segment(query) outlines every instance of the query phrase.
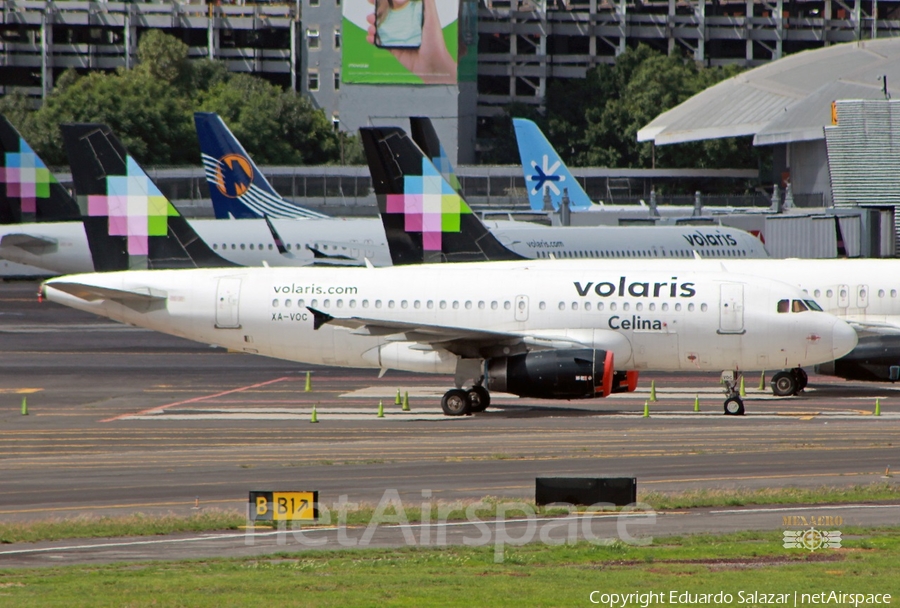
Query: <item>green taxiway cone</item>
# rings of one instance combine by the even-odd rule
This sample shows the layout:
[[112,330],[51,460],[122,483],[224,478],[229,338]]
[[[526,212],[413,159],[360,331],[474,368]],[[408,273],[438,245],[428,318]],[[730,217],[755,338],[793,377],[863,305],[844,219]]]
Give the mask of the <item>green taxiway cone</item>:
[[745,381],[743,376],[741,376],[740,380],[739,391],[739,395],[742,397],[746,397]]
[[395,399],[395,405],[401,405],[402,402],[401,399],[400,389],[398,387]]
[[402,406],[402,411],[407,412],[411,411],[410,410],[408,394],[408,391],[405,391],[404,394]]
[[305,392],[311,392],[311,375],[310,371],[307,371],[306,374],[305,388]]
[[656,389],[655,384],[655,380],[651,380],[650,394],[649,401],[652,402],[656,402],[657,400]]
[[700,404],[699,395],[696,395],[695,398],[693,411],[696,412],[700,412]]
[[312,412],[310,422],[313,423],[318,423],[316,405],[314,405],[312,409]]
[[378,408],[378,412],[377,417],[382,418],[384,417],[384,411],[383,402],[381,399],[379,402]]
[[645,401],[644,408],[643,417],[645,418],[650,417],[649,410],[649,401]]
[[759,383],[758,390],[762,391],[765,390],[765,370],[763,370],[760,377],[760,381]]
[[21,415],[28,415],[28,411],[26,397],[23,396],[21,406]]
[[[880,398],[876,398],[875,408],[874,415],[876,416],[880,416],[881,414]],[[24,410],[24,398],[23,401],[23,413],[25,413]]]

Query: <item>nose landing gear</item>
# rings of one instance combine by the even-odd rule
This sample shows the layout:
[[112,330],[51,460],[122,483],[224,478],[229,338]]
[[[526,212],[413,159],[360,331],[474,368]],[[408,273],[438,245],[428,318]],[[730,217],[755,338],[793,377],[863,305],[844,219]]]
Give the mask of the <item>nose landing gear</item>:
[[724,415],[730,415],[741,416],[745,414],[745,408],[738,388],[740,383],[741,375],[726,371],[722,375],[722,379],[725,385],[726,391],[726,398],[724,402]]

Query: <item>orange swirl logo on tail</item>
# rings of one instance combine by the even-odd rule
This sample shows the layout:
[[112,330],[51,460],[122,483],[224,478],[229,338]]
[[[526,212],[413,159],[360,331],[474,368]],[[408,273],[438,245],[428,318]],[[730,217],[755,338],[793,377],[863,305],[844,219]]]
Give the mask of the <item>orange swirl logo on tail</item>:
[[245,194],[249,189],[254,177],[253,169],[247,158],[237,154],[228,154],[220,158],[217,165],[215,179],[218,191],[225,196],[231,198],[236,198]]

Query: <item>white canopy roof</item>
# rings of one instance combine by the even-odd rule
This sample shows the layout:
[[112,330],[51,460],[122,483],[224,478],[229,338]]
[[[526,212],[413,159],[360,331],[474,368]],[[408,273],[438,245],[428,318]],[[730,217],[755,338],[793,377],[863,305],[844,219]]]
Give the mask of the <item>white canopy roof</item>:
[[754,135],[754,145],[763,145],[823,139],[823,126],[831,124],[831,102],[837,99],[883,99],[882,78],[886,75],[890,92],[900,95],[900,37],[836,45],[795,54],[753,69],[712,86],[656,118],[637,133],[638,141],[652,141],[660,145],[719,138]]

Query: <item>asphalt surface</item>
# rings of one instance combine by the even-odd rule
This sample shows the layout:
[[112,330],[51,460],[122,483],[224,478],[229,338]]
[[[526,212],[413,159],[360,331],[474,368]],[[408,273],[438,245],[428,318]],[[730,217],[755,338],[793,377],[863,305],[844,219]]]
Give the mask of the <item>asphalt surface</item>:
[[[884,472],[899,467],[900,393],[893,385],[855,383],[813,375],[804,395],[780,400],[757,388],[759,376],[747,377],[746,417],[722,416],[723,395],[716,374],[647,374],[636,393],[589,401],[557,402],[497,397],[487,413],[459,418],[441,416],[439,400],[452,378],[390,372],[380,380],[374,370],[348,370],[305,366],[239,353],[116,324],[36,299],[36,283],[0,283],[0,521],[143,513],[193,514],[199,508],[245,508],[250,490],[318,490],[321,504],[332,507],[344,495],[349,502],[378,504],[392,490],[403,503],[469,501],[491,496],[532,500],[536,476],[635,476],[639,491],[868,484],[875,481],[895,482]],[[231,535],[135,545],[100,541],[0,546],[0,566],[229,555],[285,550],[276,532],[261,536]],[[781,528],[782,512],[733,513],[700,510],[659,515],[644,535],[693,531]],[[895,504],[839,508],[846,525],[896,523],[899,509]],[[408,543],[408,533],[422,539],[423,530],[381,527],[369,541],[384,546]],[[449,539],[480,535],[461,526],[427,528],[430,539],[445,529]],[[659,400],[650,404],[650,418],[642,416],[651,378]],[[325,547],[345,546],[325,528],[315,533],[326,539]],[[409,393],[410,413],[393,402],[398,391]],[[523,534],[532,523],[503,524]],[[377,418],[378,400],[384,401],[385,418]],[[693,412],[695,396],[699,396],[701,412]],[[309,422],[315,404],[319,423]],[[878,398],[882,416],[872,415]],[[309,371],[313,390],[304,391]],[[20,414],[24,397],[29,415]]]

